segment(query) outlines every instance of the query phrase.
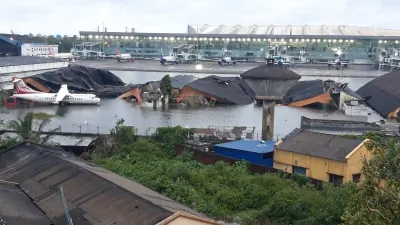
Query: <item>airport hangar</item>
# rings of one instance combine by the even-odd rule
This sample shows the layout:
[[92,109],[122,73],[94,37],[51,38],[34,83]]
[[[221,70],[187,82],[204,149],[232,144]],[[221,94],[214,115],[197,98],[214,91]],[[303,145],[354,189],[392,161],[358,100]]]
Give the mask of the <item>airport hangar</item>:
[[0,34],[0,56],[31,56],[46,55],[50,55],[49,46],[55,54],[58,53],[58,45],[48,45],[42,42],[44,41],[37,37],[27,35],[11,34]]
[[341,51],[342,57],[355,63],[366,64],[372,63],[378,59],[381,54],[387,57],[399,57],[400,42],[400,30],[396,30],[349,26],[329,26],[325,25],[315,26],[285,25],[287,26],[261,25],[188,25],[186,33],[141,33],[134,30],[123,32],[108,32],[106,27],[103,31],[80,31],[81,41],[96,46],[106,54],[116,54],[116,47],[118,43],[120,53],[128,53],[136,57],[150,58],[155,57],[160,57],[162,49],[165,55],[175,47],[179,51],[183,51],[200,55],[208,59],[229,55],[237,59],[252,61],[275,55],[283,55],[306,58],[315,62],[325,62],[334,58],[337,52]]

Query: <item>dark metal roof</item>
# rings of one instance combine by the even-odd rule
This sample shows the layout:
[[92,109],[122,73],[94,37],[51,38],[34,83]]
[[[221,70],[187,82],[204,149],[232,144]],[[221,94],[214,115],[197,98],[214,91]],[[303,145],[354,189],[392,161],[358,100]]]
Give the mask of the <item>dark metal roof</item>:
[[232,103],[240,105],[245,105],[253,103],[255,98],[255,93],[251,88],[244,80],[239,77],[220,77],[212,75],[201,79],[196,80],[186,85],[187,86],[193,89],[209,94],[218,98],[223,99]]
[[194,76],[190,75],[179,75],[177,76],[171,77],[171,84],[172,88],[180,89],[184,89],[182,88],[189,83],[193,82],[194,81],[198,79]]
[[366,103],[377,112],[384,117],[387,117],[389,113],[400,107],[400,87],[399,89],[400,81],[400,71],[395,71],[390,73],[383,75],[369,82],[356,91],[362,97],[366,98]]
[[289,104],[293,102],[300,101],[302,100],[311,98],[322,94],[325,93],[324,85],[324,81],[320,80],[311,80],[307,81],[300,81],[289,89],[283,97],[283,100],[284,104]]
[[0,67],[13,66],[27,65],[34,64],[52,63],[57,62],[62,62],[62,60],[61,59],[47,58],[43,57],[25,56],[12,56],[8,57],[0,57]]
[[340,161],[346,161],[345,157],[359,145],[365,140],[361,139],[352,139],[340,136],[320,133],[303,130],[297,128],[284,138],[282,143],[276,146],[277,149],[308,155],[329,159]]
[[0,180],[0,218],[7,223],[5,224],[12,225],[22,224],[25,225],[48,225],[53,224],[46,216],[35,204],[17,185],[10,184],[4,183]]
[[85,225],[98,224],[113,224],[117,225],[136,224],[155,224],[174,213],[180,211],[204,217],[204,216],[187,207],[177,203],[170,199],[141,185],[78,158],[73,155],[58,149],[27,143],[22,143],[0,154],[0,179],[19,183],[21,187],[37,204],[55,224],[66,224],[66,218],[60,194],[59,187],[63,187],[70,213],[75,224]]
[[302,77],[301,76],[294,72],[288,69],[277,66],[273,66],[261,65],[263,66],[256,67],[249,70],[241,74],[240,76],[245,79],[253,79],[272,80],[298,80]]

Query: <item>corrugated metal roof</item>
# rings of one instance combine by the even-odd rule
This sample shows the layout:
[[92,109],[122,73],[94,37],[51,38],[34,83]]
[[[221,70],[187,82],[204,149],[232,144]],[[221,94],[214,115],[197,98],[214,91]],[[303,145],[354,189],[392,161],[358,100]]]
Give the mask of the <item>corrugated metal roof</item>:
[[346,138],[338,135],[326,134],[298,129],[297,128],[284,138],[282,143],[276,146],[276,150],[277,149],[308,155],[340,161],[346,161],[345,157],[359,145],[365,140],[361,139],[356,139]]
[[244,151],[258,153],[266,153],[273,152],[274,150],[275,141],[267,141],[263,143],[259,141],[251,140],[238,140],[240,141],[236,141],[219,144],[215,145],[217,147],[226,148],[231,149]]
[[152,225],[161,221],[177,211],[182,211],[199,216],[205,216],[139,184],[106,170],[91,164],[69,153],[53,148],[32,144],[25,143],[1,153],[0,162],[0,179],[20,183],[21,187],[56,224],[66,224],[66,218],[63,207],[59,188],[62,184],[71,216],[75,224],[87,225],[96,224],[108,224],[121,225],[134,224],[143,225],[147,224]]
[[4,183],[0,181],[0,218],[8,224],[11,225],[15,224],[32,225],[49,225],[52,223],[46,216],[31,200],[18,186]]
[[[48,142],[62,146],[74,146],[85,147],[90,145],[97,137],[95,136],[81,136],[61,135],[49,135]],[[7,132],[0,135],[0,139],[18,138],[20,136],[16,133],[11,132]],[[47,136],[47,135],[44,134],[39,137],[44,138]]]
[[362,27],[339,25],[334,26],[332,25],[271,25],[204,25],[189,25],[194,31],[195,34],[198,29],[198,34],[228,34],[249,35],[253,34],[262,35],[302,35],[306,36],[317,35],[326,35],[339,36],[343,35],[350,36],[400,36],[400,30],[383,29],[375,28]]

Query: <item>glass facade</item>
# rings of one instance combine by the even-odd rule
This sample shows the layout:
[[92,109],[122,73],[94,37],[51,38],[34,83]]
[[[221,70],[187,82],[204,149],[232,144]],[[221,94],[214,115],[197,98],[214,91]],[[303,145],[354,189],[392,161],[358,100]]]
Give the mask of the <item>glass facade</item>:
[[330,39],[318,38],[318,36],[312,36],[305,38],[279,38],[237,37],[207,37],[189,36],[184,33],[181,37],[168,34],[168,37],[156,34],[152,35],[145,35],[135,36],[129,32],[125,35],[96,35],[95,32],[91,35],[81,35],[81,42],[97,42],[102,43],[104,53],[107,55],[116,54],[118,45],[120,53],[128,53],[138,58],[152,58],[161,56],[162,52],[166,55],[174,50],[197,55],[205,59],[212,59],[224,56],[230,56],[240,60],[246,60],[250,61],[259,60],[269,56],[277,56],[304,57],[311,61],[326,61],[334,59],[339,53],[343,59],[354,61],[359,60],[373,60],[385,50],[388,57],[394,55],[400,47],[399,41],[395,40],[357,39],[356,36],[351,39]]

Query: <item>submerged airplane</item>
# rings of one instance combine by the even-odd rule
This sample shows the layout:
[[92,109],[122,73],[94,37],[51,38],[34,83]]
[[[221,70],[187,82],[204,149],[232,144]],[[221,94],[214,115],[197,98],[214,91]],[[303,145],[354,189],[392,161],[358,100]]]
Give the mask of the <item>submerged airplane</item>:
[[40,103],[57,104],[100,104],[100,99],[93,94],[73,94],[68,91],[67,85],[61,85],[60,89],[58,93],[47,93],[36,91],[32,89],[25,84],[22,79],[17,78],[13,77],[13,81],[15,90],[17,94],[12,95],[15,97],[27,100]]

